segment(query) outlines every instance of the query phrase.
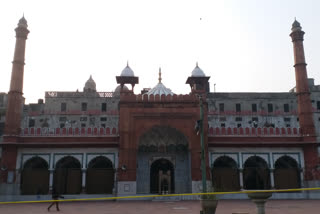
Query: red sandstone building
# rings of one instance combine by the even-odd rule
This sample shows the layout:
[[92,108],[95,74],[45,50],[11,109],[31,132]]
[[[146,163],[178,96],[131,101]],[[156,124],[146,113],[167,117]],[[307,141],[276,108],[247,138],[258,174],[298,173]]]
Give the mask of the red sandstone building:
[[[41,100],[35,104],[24,105],[23,90],[24,62],[26,40],[29,32],[27,22],[23,16],[16,29],[16,44],[12,72],[10,89],[7,98],[5,121],[5,128],[3,134],[1,164],[1,181],[0,190],[2,194],[30,195],[35,194],[49,194],[53,187],[63,194],[135,194],[201,192],[201,157],[200,136],[195,129],[195,124],[200,118],[200,96],[203,101],[205,157],[208,183],[212,183],[216,190],[265,189],[284,189],[316,186],[319,181],[318,143],[319,139],[320,87],[313,85],[313,79],[308,79],[303,44],[303,32],[299,23],[295,21],[292,26],[291,36],[294,50],[294,66],[296,78],[296,87],[289,92],[279,93],[223,93],[209,92],[209,78],[197,65],[192,72],[191,76],[186,78],[191,90],[184,95],[178,95],[165,87],[161,80],[161,71],[159,71],[159,82],[154,88],[144,90],[139,94],[134,94],[134,86],[140,82],[128,64],[116,79],[118,85],[114,92],[97,92],[95,83],[91,75],[82,92],[46,92],[45,101]],[[299,192],[300,197],[316,197]],[[281,195],[273,197],[291,197],[288,195]]]

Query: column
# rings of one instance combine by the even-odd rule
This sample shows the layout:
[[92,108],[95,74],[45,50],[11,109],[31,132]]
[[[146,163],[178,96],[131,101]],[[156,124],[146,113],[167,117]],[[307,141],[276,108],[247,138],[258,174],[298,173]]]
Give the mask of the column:
[[239,175],[240,185],[240,189],[244,189],[243,178],[243,169],[241,169],[243,168],[239,169]]
[[52,191],[53,185],[53,181],[54,171],[55,170],[51,169],[49,171],[49,191]]
[[271,189],[274,189],[275,188],[274,179],[274,169],[270,169],[270,175]]
[[82,171],[82,193],[85,193],[86,183],[86,173],[87,169],[83,168]]

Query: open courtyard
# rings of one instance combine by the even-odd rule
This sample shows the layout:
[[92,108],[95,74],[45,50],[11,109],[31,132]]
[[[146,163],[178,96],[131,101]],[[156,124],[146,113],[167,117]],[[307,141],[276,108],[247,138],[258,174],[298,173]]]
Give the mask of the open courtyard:
[[[96,202],[63,202],[59,204],[60,208],[60,212],[56,211],[55,207],[51,208],[50,213],[86,214],[168,214],[166,213],[175,214],[199,214],[201,209],[199,201],[115,201],[98,201]],[[320,207],[320,200],[271,200],[266,203],[266,214],[315,214],[319,213]],[[216,213],[219,214],[233,214],[231,213],[243,214],[247,213],[254,214],[256,213],[256,207],[250,200],[220,200],[218,206]],[[19,213],[28,214],[37,214],[48,213],[47,208],[50,203],[33,203],[29,204],[0,204],[0,214],[15,214]]]

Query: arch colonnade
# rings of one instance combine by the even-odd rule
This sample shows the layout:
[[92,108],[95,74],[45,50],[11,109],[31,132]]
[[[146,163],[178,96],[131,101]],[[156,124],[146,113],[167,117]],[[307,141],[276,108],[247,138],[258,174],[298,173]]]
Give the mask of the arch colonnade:
[[21,153],[19,165],[19,171],[17,179],[17,183],[20,184],[20,192],[25,195],[36,194],[48,194],[53,188],[61,194],[78,194],[82,193],[91,194],[112,194],[114,190],[116,176],[115,175],[117,153],[115,151],[111,152],[76,153]]
[[300,152],[272,152],[268,153],[248,152],[233,152],[235,153],[227,152],[211,152],[210,154],[211,172],[213,185],[216,191],[234,191],[242,189],[291,189],[303,187],[302,179],[303,181],[303,160]]

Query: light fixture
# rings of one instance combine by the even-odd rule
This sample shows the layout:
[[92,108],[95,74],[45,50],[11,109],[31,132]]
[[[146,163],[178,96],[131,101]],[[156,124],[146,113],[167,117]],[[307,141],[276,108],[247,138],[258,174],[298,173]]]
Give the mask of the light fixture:
[[126,165],[122,165],[121,168],[121,170],[126,171],[127,167]]

